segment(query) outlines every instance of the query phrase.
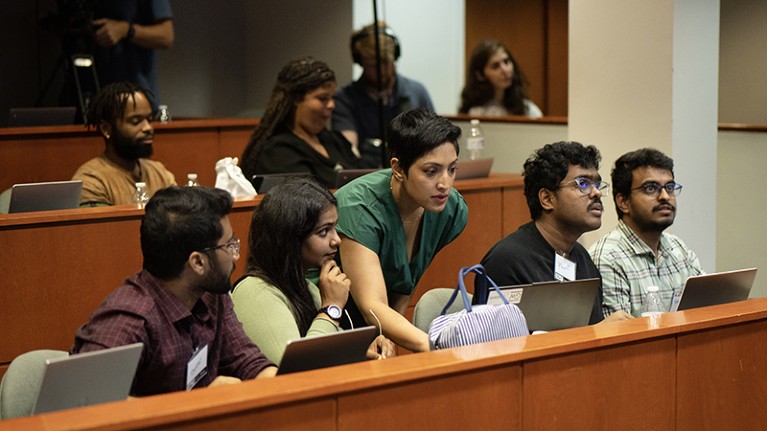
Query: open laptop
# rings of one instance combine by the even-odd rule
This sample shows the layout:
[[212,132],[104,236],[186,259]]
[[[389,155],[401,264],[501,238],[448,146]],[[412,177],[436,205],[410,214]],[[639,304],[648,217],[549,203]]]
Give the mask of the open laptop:
[[494,160],[493,158],[479,158],[481,159],[467,160],[458,160],[456,175],[455,179],[459,180],[477,178],[485,178],[489,176]]
[[251,181],[258,194],[264,194],[270,191],[275,186],[283,182],[288,178],[294,176],[310,176],[310,172],[295,172],[291,173],[267,174],[256,174],[252,176]]
[[8,127],[25,127],[38,126],[61,125],[70,125],[74,124],[76,112],[76,108],[72,106],[68,107],[50,107],[28,108],[9,108]]
[[357,362],[366,361],[366,353],[371,343],[380,332],[374,325],[360,328],[354,329],[313,337],[302,338],[289,341],[278,368],[278,375],[329,367]]
[[379,170],[374,168],[372,169],[344,169],[337,172],[335,187],[338,188],[342,187],[350,182],[355,179],[369,173]]
[[[550,331],[584,326],[588,325],[600,285],[600,279],[595,278],[572,281],[555,281],[513,286],[498,287],[510,303],[516,304],[524,314],[529,331]],[[488,304],[503,304],[496,291],[490,287],[488,299]]]
[[138,365],[143,347],[142,342],[129,345],[46,360],[43,380],[31,414],[36,414],[127,399]]
[[748,299],[756,274],[757,268],[743,269],[689,277],[680,293],[673,296],[671,304],[670,311],[684,310],[712,305],[741,301]]
[[9,213],[14,213],[51,210],[78,208],[82,189],[82,180],[76,180],[74,181],[66,181],[35,183],[17,184],[12,187],[9,205]]

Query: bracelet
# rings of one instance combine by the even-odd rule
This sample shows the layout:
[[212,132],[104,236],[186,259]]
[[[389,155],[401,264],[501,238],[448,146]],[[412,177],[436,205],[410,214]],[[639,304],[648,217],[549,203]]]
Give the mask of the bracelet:
[[129,28],[127,34],[125,38],[126,41],[129,41],[133,39],[135,35],[135,30],[134,26],[132,22],[129,22]]

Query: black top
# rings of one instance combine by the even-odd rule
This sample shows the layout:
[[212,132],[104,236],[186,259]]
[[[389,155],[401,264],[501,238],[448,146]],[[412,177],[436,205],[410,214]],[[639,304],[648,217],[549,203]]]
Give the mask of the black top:
[[269,138],[257,158],[254,171],[255,174],[270,174],[308,172],[327,188],[336,188],[337,171],[344,169],[356,169],[361,167],[360,160],[351,152],[351,144],[337,131],[322,130],[317,136],[327,152],[330,158],[325,157],[312,148],[309,144],[291,132],[280,133]]
[[[554,273],[555,250],[542,236],[533,222],[529,222],[494,245],[481,261],[491,279],[501,286],[507,286],[555,280]],[[576,263],[576,279],[600,278],[600,285],[590,319],[590,324],[597,323],[604,319],[601,306],[602,302],[601,276],[598,269],[593,262],[586,249],[581,244],[576,243],[567,259]]]

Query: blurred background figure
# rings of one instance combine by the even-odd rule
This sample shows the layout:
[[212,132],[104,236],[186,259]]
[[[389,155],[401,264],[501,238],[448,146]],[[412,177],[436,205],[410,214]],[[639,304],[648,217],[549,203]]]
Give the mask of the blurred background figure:
[[354,155],[350,144],[342,134],[327,128],[335,106],[334,97],[336,86],[335,74],[326,63],[310,57],[290,61],[280,71],[269,102],[259,124],[254,131],[241,157],[241,169],[249,181],[256,174],[297,173],[310,173],[327,188],[334,188],[338,170],[361,168],[360,159]]
[[461,95],[461,104],[459,112],[477,116],[496,116],[517,115],[537,118],[543,115],[538,106],[528,98],[527,91],[528,83],[524,74],[508,49],[500,42],[496,40],[486,40],[481,42],[473,49],[466,74],[466,83]]

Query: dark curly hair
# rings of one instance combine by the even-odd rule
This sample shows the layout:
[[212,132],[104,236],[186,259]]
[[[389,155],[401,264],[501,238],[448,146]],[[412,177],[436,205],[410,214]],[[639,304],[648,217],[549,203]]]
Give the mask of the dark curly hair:
[[571,165],[598,169],[601,156],[597,148],[592,145],[584,146],[580,143],[572,141],[562,141],[549,144],[538,150],[524,163],[523,171],[524,179],[524,192],[532,219],[536,220],[544,213],[538,195],[540,189],[557,190],[561,182],[566,176]]
[[255,129],[241,157],[241,168],[248,179],[255,173],[256,160],[262,148],[271,136],[290,130],[295,113],[295,104],[301,101],[307,93],[321,87],[327,83],[336,81],[334,73],[327,64],[311,57],[305,57],[291,61],[284,66],[279,73],[268,104],[259,124]]
[[509,57],[513,65],[514,70],[511,86],[504,91],[503,105],[509,113],[516,115],[527,115],[525,100],[529,98],[527,92],[528,82],[523,72],[508,48],[497,40],[485,40],[476,45],[472,52],[466,74],[466,83],[461,95],[461,105],[458,113],[468,113],[472,107],[484,105],[492,99],[494,94],[494,88],[488,80],[480,80],[478,76],[484,76],[484,69],[488,61],[499,49],[503,49]]
[[616,196],[620,194],[625,197],[631,193],[631,188],[633,177],[633,171],[638,168],[648,166],[670,171],[673,177],[674,173],[673,171],[674,163],[672,159],[656,149],[650,148],[643,148],[625,154],[616,160],[615,165],[611,173],[611,178],[613,190],[613,198],[619,220],[624,214],[617,205]]

